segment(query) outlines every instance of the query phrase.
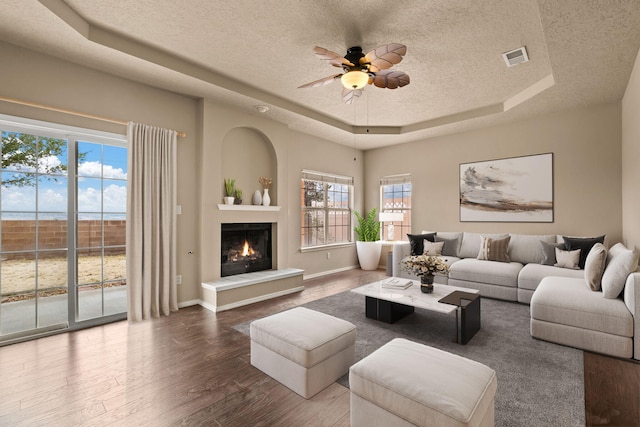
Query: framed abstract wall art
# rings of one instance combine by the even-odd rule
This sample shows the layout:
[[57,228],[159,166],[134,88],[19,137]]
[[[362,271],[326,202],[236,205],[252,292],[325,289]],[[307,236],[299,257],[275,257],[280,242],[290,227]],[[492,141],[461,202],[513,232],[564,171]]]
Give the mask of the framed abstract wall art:
[[460,222],[554,222],[553,191],[553,153],[534,155],[460,164]]

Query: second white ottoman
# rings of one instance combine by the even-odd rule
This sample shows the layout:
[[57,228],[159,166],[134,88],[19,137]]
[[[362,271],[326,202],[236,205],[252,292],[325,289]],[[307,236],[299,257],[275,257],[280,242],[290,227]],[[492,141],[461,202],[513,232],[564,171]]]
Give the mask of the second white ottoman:
[[251,348],[251,364],[305,398],[309,398],[321,391],[347,372],[354,362],[356,327],[349,322],[329,315],[301,307],[286,311],[251,322],[250,326]]
[[440,427],[455,426],[494,426],[494,398],[497,387],[495,371],[480,363],[437,349],[397,337],[351,367],[349,378],[351,394],[351,426],[436,426]]

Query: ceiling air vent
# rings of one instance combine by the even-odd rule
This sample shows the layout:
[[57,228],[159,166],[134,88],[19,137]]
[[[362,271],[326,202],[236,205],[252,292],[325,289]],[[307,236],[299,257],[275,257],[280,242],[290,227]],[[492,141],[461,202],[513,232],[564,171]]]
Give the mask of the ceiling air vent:
[[529,60],[525,46],[520,48],[516,49],[502,54],[504,60],[507,66],[510,67],[525,62]]

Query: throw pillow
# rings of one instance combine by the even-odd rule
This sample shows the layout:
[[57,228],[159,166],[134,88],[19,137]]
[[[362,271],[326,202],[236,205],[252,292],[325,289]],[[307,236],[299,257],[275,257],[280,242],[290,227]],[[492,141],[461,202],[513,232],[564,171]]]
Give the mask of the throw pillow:
[[439,256],[443,253],[442,252],[445,242],[437,242],[433,243],[425,239],[423,242],[424,251],[424,255],[433,256]]
[[556,262],[555,266],[564,268],[573,269],[579,269],[579,262],[581,249],[578,249],[571,251],[562,250],[558,248],[555,248],[557,262]]
[[605,236],[604,235],[597,237],[583,238],[571,237],[563,236],[564,241],[566,246],[566,250],[572,251],[577,249],[581,249],[581,253],[578,265],[580,269],[584,269],[586,258],[589,252],[593,246],[597,243],[604,243]]
[[541,247],[542,247],[543,257],[541,264],[546,265],[552,265],[552,266],[556,264],[556,258],[555,249],[558,248],[564,251],[566,248],[564,243],[548,243],[544,241],[540,241]]
[[586,258],[585,265],[585,280],[592,291],[599,291],[601,288],[601,282],[605,267],[607,256],[607,251],[604,245],[600,243],[596,243],[591,249]]
[[500,239],[510,236],[507,234],[490,234],[484,233],[484,234],[468,232],[464,232],[458,253],[458,258],[477,258],[480,249],[481,241],[482,236],[489,237],[493,239]]
[[463,232],[439,232],[436,236],[436,241],[442,241],[445,243],[442,251],[442,255],[445,256],[458,257],[459,248],[462,240]]
[[436,233],[421,234],[419,235],[407,234],[409,239],[411,250],[411,256],[419,255],[423,255],[424,250],[423,240],[427,240],[431,242],[435,242]]
[[614,255],[606,267],[601,282],[602,291],[605,298],[612,299],[618,298],[624,288],[628,275],[636,270],[638,266],[638,258],[632,250],[625,249],[621,251],[619,250],[615,251]]
[[511,262],[508,253],[508,249],[511,236],[500,239],[493,239],[482,235],[480,250],[477,259],[504,262]]

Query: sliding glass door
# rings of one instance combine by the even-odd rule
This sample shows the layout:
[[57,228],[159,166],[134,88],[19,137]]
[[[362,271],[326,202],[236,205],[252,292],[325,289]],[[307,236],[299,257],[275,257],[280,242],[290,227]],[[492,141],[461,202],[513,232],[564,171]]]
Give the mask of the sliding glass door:
[[0,206],[0,343],[62,329],[72,329],[125,317],[126,307],[125,217],[126,213],[126,147],[122,137],[87,136],[29,123],[17,123],[0,120],[2,128]]

